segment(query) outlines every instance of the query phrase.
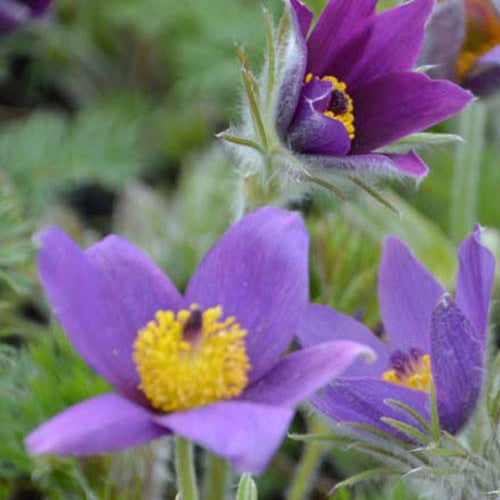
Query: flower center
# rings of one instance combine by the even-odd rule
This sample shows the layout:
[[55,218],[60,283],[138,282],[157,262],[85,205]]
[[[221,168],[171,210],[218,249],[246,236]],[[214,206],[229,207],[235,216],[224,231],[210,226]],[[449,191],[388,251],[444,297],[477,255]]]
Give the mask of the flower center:
[[[339,81],[336,77],[327,75],[321,78],[322,81],[330,82],[332,86],[332,92],[329,104],[327,109],[323,114],[330,118],[341,122],[344,126],[351,140],[355,138],[354,115],[354,108],[352,99],[347,92],[347,85],[343,82]],[[310,82],[313,78],[313,76],[310,72],[306,77],[306,83]]]
[[197,306],[192,305],[189,310],[169,311],[157,311],[155,320],[151,321],[139,332],[134,344],[133,358],[141,380],[140,387],[155,409],[166,411],[183,410],[238,396],[248,384],[247,374],[251,366],[246,352],[244,338],[247,333],[236,321],[234,317],[223,319],[223,309],[219,306],[200,311]]
[[466,0],[465,4],[466,14],[466,38],[459,57],[457,61],[457,74],[460,79],[464,78],[474,65],[477,59],[483,55],[495,46],[500,43],[500,19],[493,6],[489,0]]
[[412,389],[430,392],[430,388],[432,377],[429,355],[423,355],[418,349],[414,348],[407,354],[401,351],[396,351],[390,358],[393,369],[387,371],[382,374],[382,380]]

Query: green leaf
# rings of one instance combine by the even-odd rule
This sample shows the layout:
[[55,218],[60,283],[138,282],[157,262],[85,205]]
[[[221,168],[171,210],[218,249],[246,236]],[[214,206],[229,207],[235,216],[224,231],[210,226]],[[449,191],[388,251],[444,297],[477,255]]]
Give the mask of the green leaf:
[[339,489],[344,487],[351,486],[359,482],[377,478],[382,476],[397,475],[401,475],[401,472],[397,470],[388,468],[381,467],[364,471],[360,473],[350,477],[336,484],[332,489],[329,494],[332,494]]
[[426,443],[432,442],[430,437],[414,427],[410,425],[393,418],[387,417],[381,417],[381,421],[389,425],[410,437],[414,438],[421,442]]
[[378,149],[377,152],[386,153],[404,153],[409,151],[409,150],[432,146],[440,146],[463,142],[463,140],[459,135],[443,133],[424,133],[416,133],[401,139],[391,144]]
[[239,484],[237,493],[236,500],[258,500],[258,495],[257,488],[255,483],[250,474],[245,474],[241,476]]

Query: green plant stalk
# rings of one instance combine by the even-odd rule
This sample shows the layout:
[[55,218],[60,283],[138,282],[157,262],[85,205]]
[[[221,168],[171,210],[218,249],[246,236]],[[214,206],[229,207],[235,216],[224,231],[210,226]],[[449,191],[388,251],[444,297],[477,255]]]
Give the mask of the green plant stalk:
[[176,457],[175,461],[178,489],[178,493],[180,494],[181,500],[199,500],[193,459],[193,447],[191,442],[179,436],[175,436],[175,449]]
[[[297,467],[293,481],[287,494],[287,500],[302,500],[306,498],[313,484],[313,479],[321,462],[325,449],[324,443],[320,441],[307,441],[304,446],[304,451],[300,462]],[[328,430],[325,424],[315,416],[307,416],[308,428],[308,433],[319,434]]]
[[227,487],[230,474],[230,470],[228,462],[222,458],[210,453],[207,458],[207,464],[205,474],[205,491],[204,498],[207,500],[224,500],[227,496]]
[[458,133],[464,139],[464,143],[458,145],[455,153],[451,191],[450,208],[450,234],[454,242],[458,242],[471,231],[474,224],[477,220],[478,210],[478,196],[481,164],[486,128],[487,108],[481,101],[477,101],[462,112],[459,118]]

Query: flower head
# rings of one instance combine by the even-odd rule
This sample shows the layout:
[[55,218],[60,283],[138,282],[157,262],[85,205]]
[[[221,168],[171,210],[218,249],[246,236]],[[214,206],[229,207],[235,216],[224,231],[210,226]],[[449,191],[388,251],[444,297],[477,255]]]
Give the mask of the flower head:
[[377,353],[377,361],[370,365],[353,364],[336,381],[314,398],[314,403],[320,411],[336,420],[370,424],[390,433],[399,435],[395,429],[381,420],[382,416],[394,418],[412,425],[420,425],[408,414],[393,408],[386,400],[397,400],[411,407],[430,423],[431,410],[430,388],[434,384],[441,429],[454,433],[460,430],[470,417],[475,407],[481,388],[485,353],[489,306],[495,263],[492,255],[480,242],[479,227],[462,243],[458,251],[459,265],[454,301],[443,289],[434,278],[412,255],[407,247],[393,236],[385,244],[379,275],[379,300],[384,327],[387,334],[387,342],[381,340],[362,324],[325,306],[310,305],[300,329],[299,338],[304,346],[311,346],[319,342],[346,339],[366,343]]
[[32,18],[43,15],[49,7],[53,0],[0,0],[0,34],[4,34],[14,30]]
[[421,62],[435,66],[429,71],[432,75],[449,79],[456,82],[480,96],[484,96],[495,92],[500,89],[500,6],[496,0],[441,0],[436,5],[427,29]]
[[121,237],[111,236],[81,252],[71,239],[58,229],[50,229],[42,235],[39,265],[41,280],[50,302],[73,345],[88,364],[111,383],[116,392],[98,396],[73,406],[40,426],[25,440],[30,453],[86,454],[111,451],[142,443],[166,434],[175,433],[194,441],[231,461],[236,468],[256,473],[262,471],[286,432],[296,404],[337,375],[359,354],[372,351],[351,341],[334,342],[299,351],[283,357],[307,305],[308,289],[308,239],[303,223],[296,214],[272,208],[264,208],[245,217],[229,229],[203,259],[182,296],[164,274],[144,255]]

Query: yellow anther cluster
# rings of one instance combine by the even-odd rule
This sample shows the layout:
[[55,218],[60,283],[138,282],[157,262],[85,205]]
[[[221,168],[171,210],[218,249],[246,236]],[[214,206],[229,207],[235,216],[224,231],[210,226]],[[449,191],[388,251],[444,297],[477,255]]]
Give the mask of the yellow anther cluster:
[[354,107],[352,99],[347,92],[347,87],[345,83],[332,76],[324,76],[321,80],[330,82],[332,84],[333,90],[337,90],[341,92],[347,103],[347,108],[346,112],[340,114],[330,110],[325,111],[324,114],[328,117],[340,121],[345,127],[351,140],[355,138],[354,115]]
[[191,310],[181,310],[176,313],[169,311],[157,311],[155,320],[148,323],[145,328],[140,330],[134,344],[133,356],[141,381],[140,388],[145,394],[155,409],[166,411],[183,410],[208,404],[218,400],[231,398],[239,395],[248,384],[249,359],[246,353],[244,338],[247,333],[231,316],[222,321],[223,312],[220,306],[203,311],[199,332],[185,332],[185,325],[196,306],[191,306]]
[[424,355],[414,367],[413,365],[411,373],[403,375],[395,370],[391,370],[387,371],[382,374],[382,380],[412,389],[430,392],[432,377],[430,361],[430,355]]

